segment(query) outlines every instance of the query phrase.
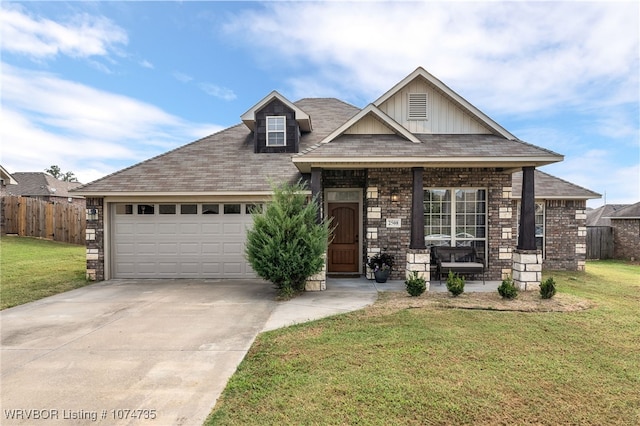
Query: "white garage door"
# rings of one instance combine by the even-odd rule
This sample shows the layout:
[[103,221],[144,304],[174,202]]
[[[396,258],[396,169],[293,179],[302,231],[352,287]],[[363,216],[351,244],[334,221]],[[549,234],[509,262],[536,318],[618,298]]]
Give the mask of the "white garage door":
[[251,211],[257,204],[237,203],[166,203],[126,204],[112,205],[112,256],[113,274],[115,278],[253,278],[255,274],[245,259],[244,254],[246,230],[252,223]]

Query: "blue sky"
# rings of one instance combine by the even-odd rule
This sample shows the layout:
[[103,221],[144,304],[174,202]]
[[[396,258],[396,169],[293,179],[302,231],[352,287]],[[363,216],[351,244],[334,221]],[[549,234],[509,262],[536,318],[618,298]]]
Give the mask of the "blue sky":
[[[10,172],[41,171],[53,164],[73,173],[85,183],[240,122],[239,116],[274,89],[293,101],[307,97],[335,97],[364,108],[420,65],[522,140],[563,154],[566,161],[540,169],[605,195],[607,203],[633,203],[640,200],[640,7],[638,1],[620,2],[196,2],[3,2],[0,7],[2,126],[1,164]],[[588,202],[592,208],[603,204],[605,198]]]

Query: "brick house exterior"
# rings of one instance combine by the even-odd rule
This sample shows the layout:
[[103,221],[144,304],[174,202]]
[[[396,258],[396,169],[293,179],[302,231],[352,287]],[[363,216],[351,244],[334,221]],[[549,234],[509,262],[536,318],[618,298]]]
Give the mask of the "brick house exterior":
[[[366,259],[382,249],[395,256],[397,266],[391,278],[403,279],[410,270],[429,278],[429,251],[432,244],[473,245],[484,255],[488,279],[499,279],[512,272],[515,255],[537,254],[533,241],[534,168],[563,160],[561,155],[521,141],[420,67],[371,104],[360,109],[336,99],[303,99],[294,103],[274,91],[240,116],[242,123],[79,188],[76,192],[87,197],[87,274],[93,279],[156,277],[252,278],[254,274],[243,262],[243,227],[250,226],[249,206],[268,201],[271,193],[269,181],[294,182],[303,179],[320,202],[321,217],[339,218],[334,238],[328,246],[326,274],[367,275]],[[598,195],[583,189],[576,199],[575,188],[568,186],[567,201],[550,196],[546,210],[549,231],[572,233],[557,239],[548,232],[545,236],[547,257],[555,267],[579,269],[585,199]],[[516,213],[519,199],[524,199],[524,219],[520,222]],[[323,273],[308,288],[323,289],[325,285]],[[526,171],[516,191],[513,178],[520,170]]]
[[620,209],[609,216],[613,230],[614,240],[614,258],[618,259],[635,260],[640,259],[640,202]]

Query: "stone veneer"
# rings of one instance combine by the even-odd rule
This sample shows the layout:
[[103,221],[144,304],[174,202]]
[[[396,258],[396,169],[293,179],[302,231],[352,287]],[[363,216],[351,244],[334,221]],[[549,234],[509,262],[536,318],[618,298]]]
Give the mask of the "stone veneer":
[[513,252],[513,282],[517,289],[523,291],[532,291],[539,290],[542,277],[542,252],[539,250],[525,250],[515,249]]
[[305,291],[322,291],[326,290],[326,271],[327,267],[326,256],[326,252],[323,258],[324,258],[324,265],[321,271],[313,276],[309,277],[305,283]]
[[104,198],[86,198],[86,209],[87,213],[86,228],[86,275],[87,279],[100,281],[105,279],[104,256]]

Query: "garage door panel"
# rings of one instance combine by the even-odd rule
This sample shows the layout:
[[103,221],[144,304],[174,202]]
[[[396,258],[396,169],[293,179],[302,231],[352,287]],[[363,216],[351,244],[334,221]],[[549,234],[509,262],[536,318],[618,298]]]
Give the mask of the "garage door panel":
[[180,249],[179,253],[185,255],[183,254],[192,255],[199,255],[200,253],[200,244],[198,243],[189,242],[187,243],[179,243]]
[[[242,214],[191,214],[159,215],[156,207],[156,214],[139,215],[134,203],[133,214],[112,214],[112,251],[113,275],[117,278],[184,278],[189,277],[212,278],[250,278],[256,276],[244,257],[244,246],[247,228],[252,222],[251,215]],[[204,211],[200,205],[197,212]]]
[[221,231],[222,227],[220,223],[203,223],[201,226],[201,231],[204,236],[217,236],[221,235]]
[[177,224],[173,223],[159,223],[157,228],[159,236],[160,235],[175,235],[178,229],[178,228]]
[[136,223],[135,227],[135,231],[134,231],[136,235],[141,236],[147,235],[152,236],[156,234],[156,224],[154,223]]
[[221,251],[222,245],[221,243],[213,242],[206,242],[201,244],[202,255],[205,256],[212,256],[221,255],[222,253]]

